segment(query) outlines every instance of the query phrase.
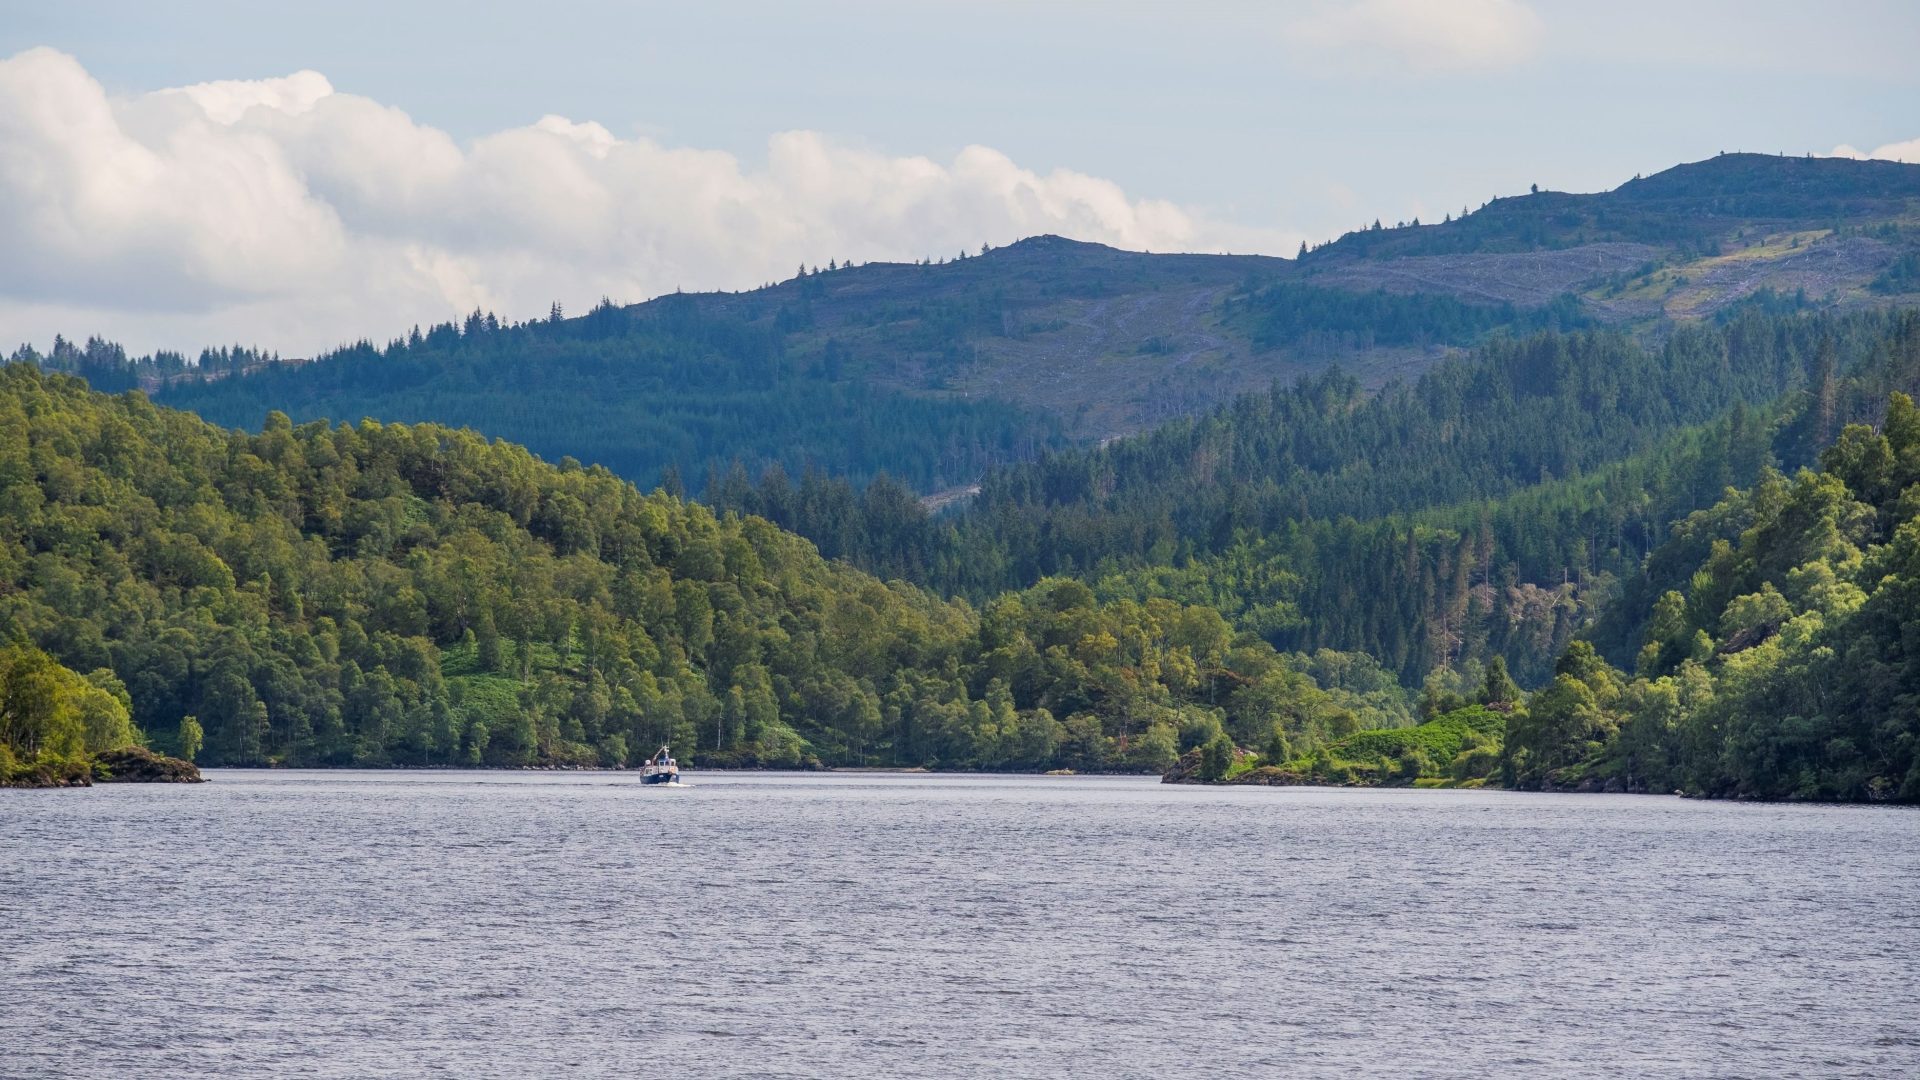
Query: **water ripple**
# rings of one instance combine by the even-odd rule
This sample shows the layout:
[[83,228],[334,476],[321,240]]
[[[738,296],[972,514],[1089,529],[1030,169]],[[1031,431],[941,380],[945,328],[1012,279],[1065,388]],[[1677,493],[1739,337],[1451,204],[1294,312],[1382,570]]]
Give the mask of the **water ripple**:
[[385,1076],[1254,1076],[1386,1073],[1408,1076],[1913,1075],[1920,1072],[1920,813],[1882,808],[1796,807],[1480,792],[1181,789],[1125,778],[707,775],[683,792],[654,792],[603,774],[217,772],[205,788],[118,786],[81,793],[0,793],[0,1073],[10,1077]]

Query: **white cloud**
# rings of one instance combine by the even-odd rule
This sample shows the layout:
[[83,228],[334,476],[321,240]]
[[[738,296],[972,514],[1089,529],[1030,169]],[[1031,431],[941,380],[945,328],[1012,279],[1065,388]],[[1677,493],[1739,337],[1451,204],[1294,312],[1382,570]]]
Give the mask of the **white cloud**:
[[538,315],[555,297],[574,308],[604,295],[632,301],[676,289],[744,288],[789,276],[800,262],[908,260],[1049,231],[1134,249],[1291,252],[1298,235],[1232,228],[1170,203],[1133,197],[1109,181],[1066,170],[1037,174],[989,147],[972,146],[945,162],[852,149],[813,131],[773,135],[764,168],[749,168],[729,154],[619,137],[602,125],[554,116],[462,144],[393,107],[336,90],[316,71],[270,80],[213,82],[121,99],[110,97],[74,58],[38,48],[0,62],[0,345],[101,332],[140,350],[241,340],[299,354],[364,335],[378,340],[482,306],[514,319]]
[[187,97],[216,123],[231,125],[239,121],[250,108],[259,107],[295,115],[308,111],[320,100],[335,93],[331,83],[318,72],[303,70],[285,78],[245,81],[214,81],[161,92]]
[[1545,33],[1541,18],[1520,0],[1342,0],[1324,5],[1287,26],[1287,36],[1296,46],[1319,53],[1359,58],[1419,74],[1434,74],[1496,70],[1521,64],[1536,55]]
[[1844,143],[1836,147],[1829,156],[1859,159],[1871,159],[1886,160],[1920,165],[1920,138],[1906,141],[1883,145],[1869,152],[1864,152]]

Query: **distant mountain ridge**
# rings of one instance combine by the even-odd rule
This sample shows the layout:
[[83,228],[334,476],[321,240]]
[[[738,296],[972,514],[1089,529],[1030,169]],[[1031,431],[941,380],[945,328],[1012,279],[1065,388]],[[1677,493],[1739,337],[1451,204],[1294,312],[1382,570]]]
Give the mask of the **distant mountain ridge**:
[[1544,303],[1551,291],[1576,293],[1597,317],[1618,323],[1706,316],[1765,288],[1789,294],[1806,291],[1812,302],[1853,305],[1914,289],[1875,290],[1873,286],[1903,255],[1920,247],[1920,166],[1887,161],[1726,154],[1631,180],[1612,190],[1588,195],[1545,191],[1493,200],[1478,210],[1440,223],[1357,230],[1306,254],[1299,269],[1306,279],[1345,287],[1448,292],[1468,299]]
[[[1142,430],[1338,364],[1368,388],[1411,377],[1488,334],[1609,324],[1660,337],[1674,324],[1716,316],[1755,295],[1782,307],[1868,307],[1913,300],[1920,287],[1920,165],[1727,153],[1588,195],[1547,192],[1500,198],[1456,219],[1358,230],[1294,259],[1252,255],[1147,254],[1044,235],[944,263],[838,265],[745,293],[675,294],[625,307],[606,304],[579,318],[504,326],[482,313],[388,345],[346,348],[304,364],[233,364],[239,378],[175,378],[154,396],[226,425],[254,427],[274,408],[295,417],[449,422],[525,443],[544,455],[604,463],[645,485],[674,472],[691,488],[732,461],[857,478],[891,472],[923,492],[966,486],[986,469],[1065,443],[1089,444]],[[102,355],[40,360],[108,387],[133,384],[132,365],[107,346]]]
[[1415,229],[1358,230],[1310,253],[1311,258],[1416,256],[1477,252],[1516,252],[1622,242],[1667,247],[1719,237],[1738,228],[1779,227],[1889,219],[1912,213],[1920,194],[1920,166],[1890,161],[1796,157],[1735,153],[1679,165],[1649,176],[1634,178],[1609,191],[1587,194],[1546,191],[1495,199],[1469,215]]

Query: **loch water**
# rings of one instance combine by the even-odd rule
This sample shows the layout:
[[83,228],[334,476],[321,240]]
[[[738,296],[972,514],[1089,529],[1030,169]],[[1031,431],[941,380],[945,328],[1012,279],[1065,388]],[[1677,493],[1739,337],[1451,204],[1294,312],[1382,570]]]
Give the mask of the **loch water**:
[[0,1076],[17,1077],[1034,1076],[1909,1076],[1920,1074],[1920,813],[1902,808],[1743,804],[1651,797],[1458,791],[1186,788],[1135,778],[861,774],[690,774],[688,788],[642,788],[631,773],[213,771],[207,785],[0,793]]

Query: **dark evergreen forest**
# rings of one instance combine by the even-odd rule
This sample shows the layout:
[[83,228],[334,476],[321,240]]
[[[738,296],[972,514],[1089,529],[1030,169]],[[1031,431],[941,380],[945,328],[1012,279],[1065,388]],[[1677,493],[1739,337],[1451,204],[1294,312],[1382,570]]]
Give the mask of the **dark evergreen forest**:
[[209,353],[191,368],[169,354],[131,359],[119,347],[101,342],[15,358],[82,375],[102,390],[121,390],[156,379],[155,398],[226,426],[257,428],[270,410],[297,419],[438,421],[514,440],[555,461],[568,456],[602,465],[648,488],[664,481],[696,489],[711,467],[735,459],[799,471],[811,465],[857,480],[887,471],[924,490],[968,482],[990,466],[1062,444],[1057,421],[1005,403],[883,389],[843,375],[833,354],[793,356],[779,327],[704,316],[691,305],[665,298],[641,309],[602,304],[584,317],[509,324],[477,311],[461,324],[445,323],[378,347],[364,342],[295,365],[239,348]]
[[[1772,467],[1806,466],[1845,422],[1874,419],[1890,391],[1913,390],[1920,377],[1920,330],[1911,314],[1777,315],[1760,303],[1736,311],[1721,324],[1681,328],[1656,349],[1605,330],[1496,339],[1416,380],[1369,395],[1337,372],[1242,398],[1224,409],[1097,450],[1061,452],[989,473],[977,500],[956,515],[928,515],[898,485],[882,478],[863,488],[815,475],[794,484],[780,471],[755,481],[737,468],[713,486],[715,505],[756,514],[816,539],[825,554],[946,591],[980,598],[1054,574],[1082,577],[1106,596],[1165,596],[1213,606],[1282,649],[1367,652],[1415,686],[1432,670],[1502,655],[1526,683],[1548,678],[1561,648],[1619,594],[1634,611],[1637,570],[1677,521]],[[1611,614],[1601,631],[1611,642],[1624,615]]]

